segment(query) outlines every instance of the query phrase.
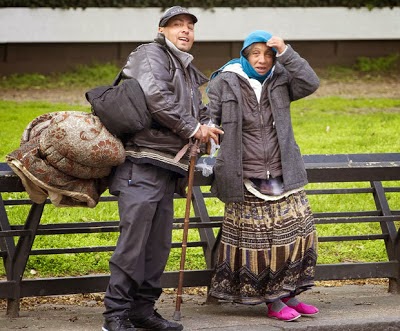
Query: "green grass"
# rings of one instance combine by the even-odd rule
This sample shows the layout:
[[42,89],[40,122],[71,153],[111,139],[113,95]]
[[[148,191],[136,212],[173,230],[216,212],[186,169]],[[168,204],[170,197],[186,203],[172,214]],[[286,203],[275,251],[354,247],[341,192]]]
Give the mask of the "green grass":
[[[296,138],[303,154],[324,154],[379,153],[400,152],[400,136],[397,131],[400,126],[400,98],[370,98],[310,97],[293,103],[292,108],[292,117]],[[31,120],[44,113],[69,110],[89,111],[89,107],[43,102],[13,102],[0,100],[0,161],[4,163],[6,154],[18,148],[22,132]],[[110,83],[114,77],[118,68],[108,65],[104,67],[82,67],[73,72],[50,76],[30,75],[22,75],[3,78],[0,82],[0,89],[33,87],[38,88],[58,88],[78,85],[88,87]],[[30,277],[30,271],[35,270],[35,275],[40,277],[70,275],[82,275],[92,273],[107,273],[110,253],[91,253],[87,254],[75,254],[39,256],[30,256],[25,276]],[[333,263],[357,261],[386,261],[387,258],[383,241],[356,241],[352,242],[320,243],[319,250],[319,263]],[[46,205],[41,224],[105,220],[118,220],[118,212],[116,203],[100,203],[95,209],[81,208],[57,208],[51,205]],[[114,246],[118,237],[117,233],[36,236],[33,249],[67,247]],[[375,209],[373,197],[367,194],[354,194],[350,195],[309,196],[313,212],[332,211],[366,211]],[[380,225],[376,223],[366,224],[317,225],[318,236],[326,236],[380,233]],[[200,269],[206,267],[201,248],[188,248],[186,269]],[[23,224],[29,211],[28,206],[6,206],[7,212],[12,224]],[[306,188],[368,187],[369,183],[325,183],[323,184],[309,184]],[[207,199],[206,203],[210,215],[223,215],[223,204],[216,199]],[[179,270],[180,249],[172,249],[166,270]],[[337,68],[326,75],[345,80],[350,79],[354,69],[342,70]],[[400,195],[392,192],[388,197],[390,208],[400,210]],[[175,217],[184,217],[185,199],[175,200]],[[27,197],[26,193],[2,194],[3,199]],[[175,230],[173,236],[173,241],[178,242],[182,240],[182,230]],[[189,241],[200,240],[197,230],[190,230]],[[400,183],[384,183],[388,186]],[[4,274],[4,270],[0,268],[0,276]],[[382,79],[375,75],[373,79]]]
[[328,97],[324,98],[307,98],[293,103],[293,124],[298,143],[301,148],[303,154],[335,154],[400,152],[400,136],[397,129],[400,122],[400,99],[386,99],[380,98],[370,99],[366,98],[358,99],[351,99],[335,97]]
[[28,88],[44,89],[53,88],[85,87],[90,87],[110,84],[113,81],[120,69],[116,65],[107,63],[105,64],[94,64],[90,66],[78,66],[72,70],[67,72],[55,73],[48,75],[34,73],[30,74],[15,74],[7,76],[3,76],[0,80],[0,88],[7,89],[18,89],[22,90]]
[[90,111],[89,107],[76,105],[72,106],[67,104],[53,104],[46,102],[25,102],[3,101],[0,100],[0,122],[2,127],[0,131],[0,161],[4,163],[6,154],[18,148],[22,134],[29,123],[35,118],[43,114],[48,113],[62,111]]
[[[369,98],[352,99],[333,97],[308,98],[294,102],[292,106],[292,119],[296,137],[303,154],[369,153],[400,152],[400,136],[397,131],[400,126],[400,99]],[[84,106],[61,104],[54,104],[43,102],[24,102],[0,101],[0,122],[5,124],[0,132],[0,161],[4,161],[6,154],[18,147],[22,132],[29,123],[36,117],[45,113],[70,110],[89,111],[89,107]]]

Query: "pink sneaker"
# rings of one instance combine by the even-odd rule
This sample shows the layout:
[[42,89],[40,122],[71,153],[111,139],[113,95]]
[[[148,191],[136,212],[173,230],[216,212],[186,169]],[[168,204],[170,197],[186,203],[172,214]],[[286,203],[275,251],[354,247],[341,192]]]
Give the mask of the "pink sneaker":
[[291,298],[285,298],[281,301],[288,305],[288,307],[289,307],[295,310],[303,316],[312,316],[318,314],[319,310],[318,308],[312,305],[309,305],[302,302],[299,302],[297,305],[293,306],[288,304],[287,301]]
[[273,311],[271,308],[272,303],[267,305],[268,309],[267,316],[270,318],[279,319],[277,320],[285,321],[290,322],[288,321],[293,321],[297,319],[301,316],[296,310],[291,308],[287,306],[282,309],[281,311],[277,312]]

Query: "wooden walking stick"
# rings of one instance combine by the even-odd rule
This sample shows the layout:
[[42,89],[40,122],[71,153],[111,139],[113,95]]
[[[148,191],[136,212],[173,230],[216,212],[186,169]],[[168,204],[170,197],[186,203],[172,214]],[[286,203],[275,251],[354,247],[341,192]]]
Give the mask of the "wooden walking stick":
[[182,293],[184,273],[186,256],[186,252],[188,237],[189,223],[191,203],[192,196],[192,192],[194,177],[194,173],[196,162],[196,158],[198,151],[199,146],[199,142],[197,139],[190,147],[189,156],[190,154],[190,162],[188,172],[188,186],[186,200],[186,205],[183,232],[182,247],[180,265],[178,285],[176,301],[176,309],[173,315],[173,319],[180,322],[181,316],[180,308],[182,300]]

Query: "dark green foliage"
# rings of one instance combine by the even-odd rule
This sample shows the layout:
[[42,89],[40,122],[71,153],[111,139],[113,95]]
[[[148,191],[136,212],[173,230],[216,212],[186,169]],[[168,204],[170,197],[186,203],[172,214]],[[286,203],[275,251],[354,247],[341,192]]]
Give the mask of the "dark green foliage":
[[321,1],[315,0],[182,0],[178,2],[170,0],[4,0],[0,2],[0,7],[40,7],[63,8],[77,8],[100,7],[159,7],[166,8],[178,4],[187,7],[201,7],[205,8],[222,7],[229,7],[233,8],[238,7],[339,7],[345,7],[354,8],[365,7],[369,8],[396,7],[400,6],[399,0],[325,0]]
[[400,67],[400,54],[392,54],[385,57],[373,58],[366,57],[362,57],[358,58],[355,67],[355,69],[359,71],[364,73],[383,74],[388,73],[393,70],[395,70]]

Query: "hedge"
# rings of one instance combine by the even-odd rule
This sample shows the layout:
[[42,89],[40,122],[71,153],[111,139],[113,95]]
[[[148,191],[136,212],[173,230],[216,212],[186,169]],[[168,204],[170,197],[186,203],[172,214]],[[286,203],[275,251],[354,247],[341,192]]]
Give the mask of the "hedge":
[[1,0],[0,7],[28,7],[35,8],[39,7],[62,8],[66,9],[69,8],[107,7],[156,7],[167,8],[178,4],[185,7],[198,7],[202,8],[225,7],[237,8],[238,7],[340,7],[357,8],[366,7],[370,9],[374,8],[391,7],[400,7],[399,0],[327,0],[323,1],[311,0],[183,0],[179,1],[167,0]]

